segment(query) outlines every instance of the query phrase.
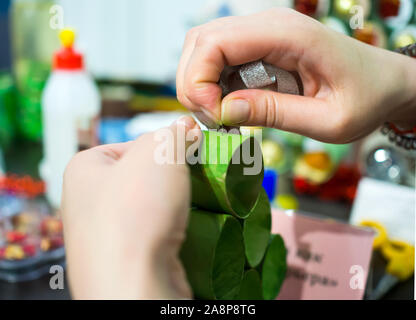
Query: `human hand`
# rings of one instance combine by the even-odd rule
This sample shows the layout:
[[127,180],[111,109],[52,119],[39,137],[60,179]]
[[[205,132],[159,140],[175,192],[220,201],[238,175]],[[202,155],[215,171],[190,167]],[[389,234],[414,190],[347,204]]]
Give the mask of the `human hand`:
[[[187,35],[177,73],[177,92],[179,101],[198,116],[205,123],[221,123],[225,125],[255,125],[272,127],[305,135],[325,142],[342,143],[350,142],[366,135],[386,121],[391,121],[403,127],[416,125],[416,62],[410,58],[365,44],[329,29],[317,21],[290,9],[279,8],[244,17],[229,17],[218,19],[190,30]],[[296,71],[300,74],[304,87],[305,96],[297,96],[261,90],[242,90],[231,93],[221,101],[221,88],[216,84],[225,65],[238,65],[261,59],[289,71]]]
[[[191,298],[191,292],[182,266],[177,255],[185,236],[190,200],[190,180],[187,164],[174,161],[170,164],[159,164],[155,159],[155,153],[160,144],[156,133],[142,135],[135,141],[118,144],[100,146],[77,154],[67,167],[64,178],[62,209],[70,286],[74,299],[170,299]],[[191,117],[183,117],[168,129],[173,133],[175,150],[185,153],[180,148],[181,139],[178,135],[181,129],[187,132],[195,128],[192,133],[197,135],[202,132]]]

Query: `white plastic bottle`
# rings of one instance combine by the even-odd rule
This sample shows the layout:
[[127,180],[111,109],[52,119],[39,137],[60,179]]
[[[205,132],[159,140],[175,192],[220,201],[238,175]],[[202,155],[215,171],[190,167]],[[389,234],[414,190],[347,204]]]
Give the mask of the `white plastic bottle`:
[[44,157],[40,165],[40,173],[46,184],[46,196],[52,206],[58,209],[60,205],[64,170],[72,157],[79,151],[97,145],[96,127],[100,110],[100,98],[98,89],[92,78],[85,71],[83,65],[83,56],[72,49],[75,36],[72,30],[66,29],[60,32],[60,37],[63,48],[54,55],[53,71],[46,84],[42,98],[43,132],[43,139]]

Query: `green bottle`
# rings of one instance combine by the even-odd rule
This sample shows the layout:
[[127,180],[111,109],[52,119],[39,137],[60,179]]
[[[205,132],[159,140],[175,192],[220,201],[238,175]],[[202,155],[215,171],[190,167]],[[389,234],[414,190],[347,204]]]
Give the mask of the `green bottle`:
[[53,53],[58,47],[57,35],[58,31],[51,28],[50,23],[52,17],[50,10],[56,2],[49,0],[13,0],[10,11],[13,66],[13,73],[15,78],[18,97],[17,123],[19,135],[26,139],[34,141],[40,141],[42,133],[41,112],[41,97],[42,91],[51,68],[50,62],[52,58]]
[[7,73],[0,73],[0,148],[7,149],[10,145],[15,133],[15,92],[11,75]]

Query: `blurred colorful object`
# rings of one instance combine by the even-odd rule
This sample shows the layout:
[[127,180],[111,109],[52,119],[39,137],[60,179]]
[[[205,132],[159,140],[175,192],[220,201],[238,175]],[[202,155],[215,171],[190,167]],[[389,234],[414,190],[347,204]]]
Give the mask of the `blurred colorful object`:
[[350,15],[350,11],[353,6],[356,5],[356,1],[352,0],[335,0],[333,4],[334,12],[337,16],[339,16],[343,18],[347,17]]
[[391,239],[388,237],[387,230],[383,224],[378,221],[370,220],[364,220],[360,222],[360,226],[372,228],[376,234],[373,245],[373,250],[379,250],[387,263],[385,273],[375,288],[371,293],[369,299],[372,300],[379,300],[399,282],[404,281],[413,275],[414,271],[415,255],[415,249],[413,245],[405,241],[395,239]]
[[15,110],[16,106],[15,102],[15,93],[14,89],[13,82],[11,75],[7,73],[0,73],[0,147],[7,148],[10,144],[14,136],[15,130]]
[[58,32],[50,27],[49,22],[51,17],[49,11],[56,2],[49,0],[14,0],[10,9],[11,19],[11,36],[13,52],[13,70],[16,81],[16,85],[18,93],[18,126],[19,132],[24,138],[36,141],[40,141],[42,133],[41,104],[41,94],[50,70],[50,60],[54,50],[58,44],[56,34]]
[[373,150],[368,153],[366,161],[364,165],[365,169],[365,172],[367,176],[381,180],[399,184],[405,182],[405,177],[409,174],[405,159],[402,157],[401,153],[396,150],[392,148],[386,147],[380,147]]
[[293,182],[295,191],[299,194],[305,194],[317,196],[323,200],[344,201],[352,202],[356,194],[357,186],[361,176],[359,171],[355,166],[340,165],[331,179],[324,183],[319,185],[311,183],[303,177],[294,177]]
[[384,49],[387,45],[387,37],[382,25],[374,21],[365,21],[362,29],[358,28],[353,31],[353,36],[354,38],[370,45],[373,45]]
[[321,23],[322,23],[328,27],[338,32],[346,35],[350,35],[350,33],[344,21],[341,20],[333,16],[326,16],[320,19]]
[[363,11],[363,18],[367,18],[369,15],[371,11],[371,0],[334,0],[333,3],[333,13],[340,18],[345,20],[349,20],[354,13],[357,13],[354,9],[358,7],[362,9]]
[[297,210],[299,206],[298,200],[293,195],[289,194],[280,194],[276,197],[275,201],[275,205],[276,203],[277,207],[285,210]]
[[399,29],[392,33],[390,43],[391,41],[391,47],[394,49],[399,49],[399,48],[407,46],[416,42],[416,25],[412,24],[414,25],[409,25],[402,29]]
[[42,197],[35,197],[43,194],[44,186],[42,182],[26,177],[7,176],[0,179],[0,280],[12,282],[30,281],[48,273],[51,264],[62,264],[65,255],[62,223],[59,218],[51,215],[50,207]]
[[401,0],[379,0],[379,13],[382,18],[385,18],[397,16],[399,13],[400,6],[401,2]]
[[62,247],[63,243],[62,223],[59,219],[49,216],[47,216],[35,211],[24,211],[9,218],[5,217],[0,217],[0,260],[22,260],[36,255],[43,251],[48,251]]
[[261,146],[263,154],[264,164],[265,167],[276,168],[278,168],[281,164],[284,159],[284,153],[283,149],[278,143],[267,139],[262,142]]
[[388,28],[395,30],[399,29],[403,29],[411,20],[414,12],[414,5],[413,0],[380,0],[379,7],[379,14]]
[[295,0],[294,2],[294,6],[295,10],[312,17],[318,18],[328,14],[330,6],[330,1],[328,0]]
[[37,180],[29,176],[20,177],[16,175],[9,175],[1,176],[0,174],[0,194],[4,193],[26,197],[33,198],[38,196],[44,194],[45,190],[45,185],[43,181]]
[[277,189],[278,179],[278,174],[276,170],[272,169],[270,169],[266,167],[264,171],[264,176],[262,185],[266,192],[268,197],[269,201],[273,201],[275,197]]
[[334,169],[334,164],[331,160],[329,156],[326,152],[318,151],[316,152],[312,152],[306,153],[299,157],[295,164],[294,169],[294,173],[295,177],[302,178],[312,184],[321,184],[325,182],[330,178],[332,173]]

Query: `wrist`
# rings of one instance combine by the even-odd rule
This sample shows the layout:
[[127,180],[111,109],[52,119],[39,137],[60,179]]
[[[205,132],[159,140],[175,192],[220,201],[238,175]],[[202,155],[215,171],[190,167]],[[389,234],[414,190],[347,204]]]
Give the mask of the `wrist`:
[[391,122],[404,129],[409,129],[416,126],[416,59],[409,57],[396,54],[395,53],[397,61],[400,76],[398,80],[399,91],[396,102],[393,106],[386,121]]

